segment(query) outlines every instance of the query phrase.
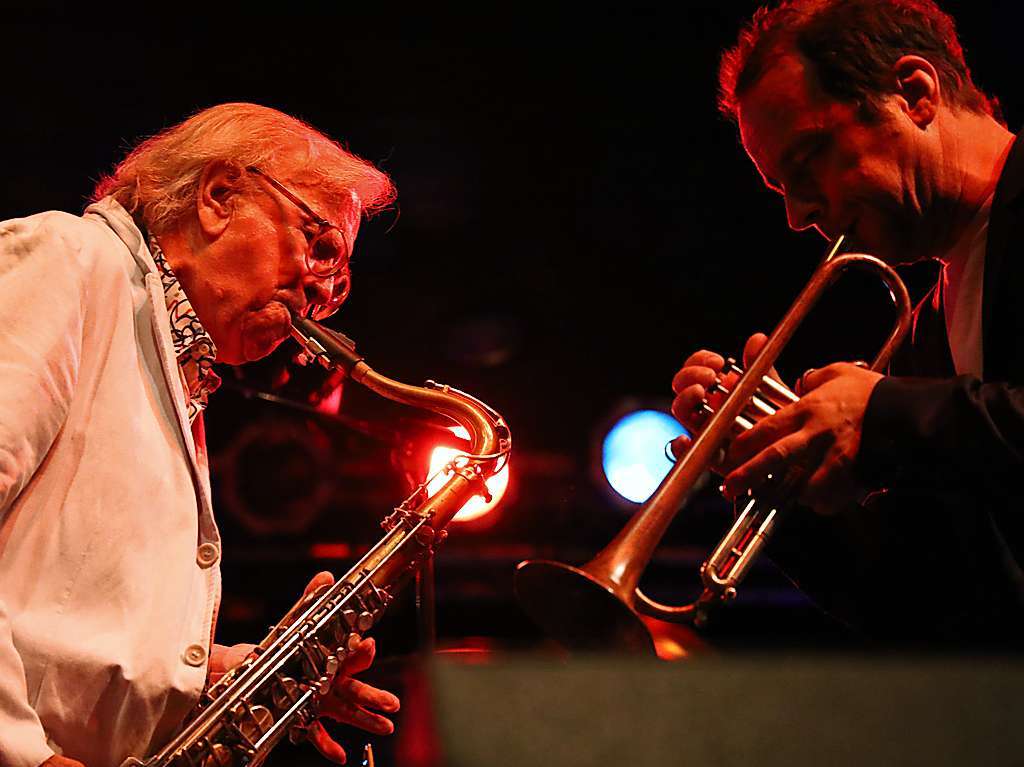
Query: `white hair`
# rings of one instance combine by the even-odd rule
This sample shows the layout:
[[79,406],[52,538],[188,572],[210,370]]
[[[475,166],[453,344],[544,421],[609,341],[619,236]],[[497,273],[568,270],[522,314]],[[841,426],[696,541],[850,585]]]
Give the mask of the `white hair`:
[[158,234],[177,224],[194,205],[202,172],[212,162],[221,161],[236,165],[240,171],[253,165],[269,173],[283,173],[283,178],[318,187],[330,197],[346,201],[356,198],[365,216],[371,216],[393,202],[396,191],[387,175],[304,122],[271,108],[248,103],[229,103],[211,107],[164,131],[141,142],[117,165],[112,174],[101,179],[94,189],[92,200],[111,196],[132,214],[138,215],[152,232]]

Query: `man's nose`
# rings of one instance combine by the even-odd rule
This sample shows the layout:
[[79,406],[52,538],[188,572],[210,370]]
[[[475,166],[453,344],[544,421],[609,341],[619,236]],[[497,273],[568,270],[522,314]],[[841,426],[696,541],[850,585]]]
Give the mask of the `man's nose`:
[[823,206],[817,199],[790,193],[785,196],[786,211],[789,227],[796,231],[802,231],[820,222],[823,215]]

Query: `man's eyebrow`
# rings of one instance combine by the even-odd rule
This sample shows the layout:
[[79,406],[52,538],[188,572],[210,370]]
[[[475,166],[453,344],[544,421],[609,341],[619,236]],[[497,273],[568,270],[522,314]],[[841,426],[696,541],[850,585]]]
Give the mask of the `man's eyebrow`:
[[[826,134],[820,128],[808,128],[797,135],[783,152],[779,162],[779,169],[783,174],[788,174],[798,155],[821,139]],[[762,169],[758,168],[763,181],[768,188],[781,194],[785,194],[782,182],[768,174]]]
[[797,135],[783,153],[780,160],[780,168],[786,171],[793,165],[797,156],[798,155],[817,142],[824,136],[824,131],[818,128],[809,128]]

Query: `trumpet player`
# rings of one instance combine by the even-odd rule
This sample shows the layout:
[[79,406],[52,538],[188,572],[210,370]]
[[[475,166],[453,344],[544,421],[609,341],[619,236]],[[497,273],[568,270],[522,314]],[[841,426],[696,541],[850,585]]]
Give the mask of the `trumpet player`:
[[[938,282],[915,310],[913,331],[885,376],[846,362],[807,372],[796,385],[801,399],[734,439],[720,468],[727,497],[735,499],[772,481],[790,487],[798,505],[778,529],[768,552],[824,608],[878,639],[1015,645],[1021,637],[1024,614],[1024,494],[1019,481],[1024,464],[1024,313],[1019,302],[1024,266],[1018,252],[1024,243],[1024,145],[1005,127],[998,105],[974,84],[951,18],[930,0],[788,0],[757,12],[721,60],[720,107],[738,126],[742,144],[767,187],[782,196],[791,229],[814,229],[830,240],[845,233],[855,249],[899,265],[933,258],[942,264]],[[700,430],[699,405],[706,397],[714,407],[723,364],[721,355],[704,349],[691,355],[673,379],[673,413],[690,428]],[[756,334],[745,346],[747,360],[758,352],[766,338]]]
[[[248,645],[228,648],[211,643],[220,594],[220,541],[211,508],[202,414],[219,381],[212,363],[236,364],[262,358],[289,335],[291,314],[324,317],[338,308],[349,292],[349,260],[360,222],[393,200],[394,190],[387,176],[309,126],[278,111],[250,104],[224,104],[207,109],[137,146],[98,187],[83,216],[49,212],[0,223],[0,763],[7,767],[117,767],[126,756],[151,754],[179,728],[205,686],[247,655]],[[373,661],[373,640],[364,640],[348,657],[320,709],[324,715],[377,733],[392,731],[385,713],[398,710],[396,696],[350,678]],[[317,725],[312,739],[325,755],[343,762],[342,749]],[[331,578],[321,573],[309,587]]]

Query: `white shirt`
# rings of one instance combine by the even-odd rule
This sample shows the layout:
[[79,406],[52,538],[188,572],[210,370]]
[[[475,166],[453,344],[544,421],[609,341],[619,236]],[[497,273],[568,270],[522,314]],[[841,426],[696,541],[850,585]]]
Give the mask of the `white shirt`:
[[945,257],[943,271],[943,303],[947,335],[957,375],[968,375],[981,378],[983,369],[982,306],[983,296],[985,252],[992,199],[991,195],[981,207],[958,242]]
[[213,520],[204,445],[197,445],[188,422],[186,395],[172,345],[164,296],[156,268],[138,229],[120,205],[108,199],[89,207],[84,217],[52,212],[0,223],[0,766],[35,767],[57,751],[93,767],[116,767],[127,755],[146,756],[167,741],[194,705],[203,686],[220,588],[219,536]]

